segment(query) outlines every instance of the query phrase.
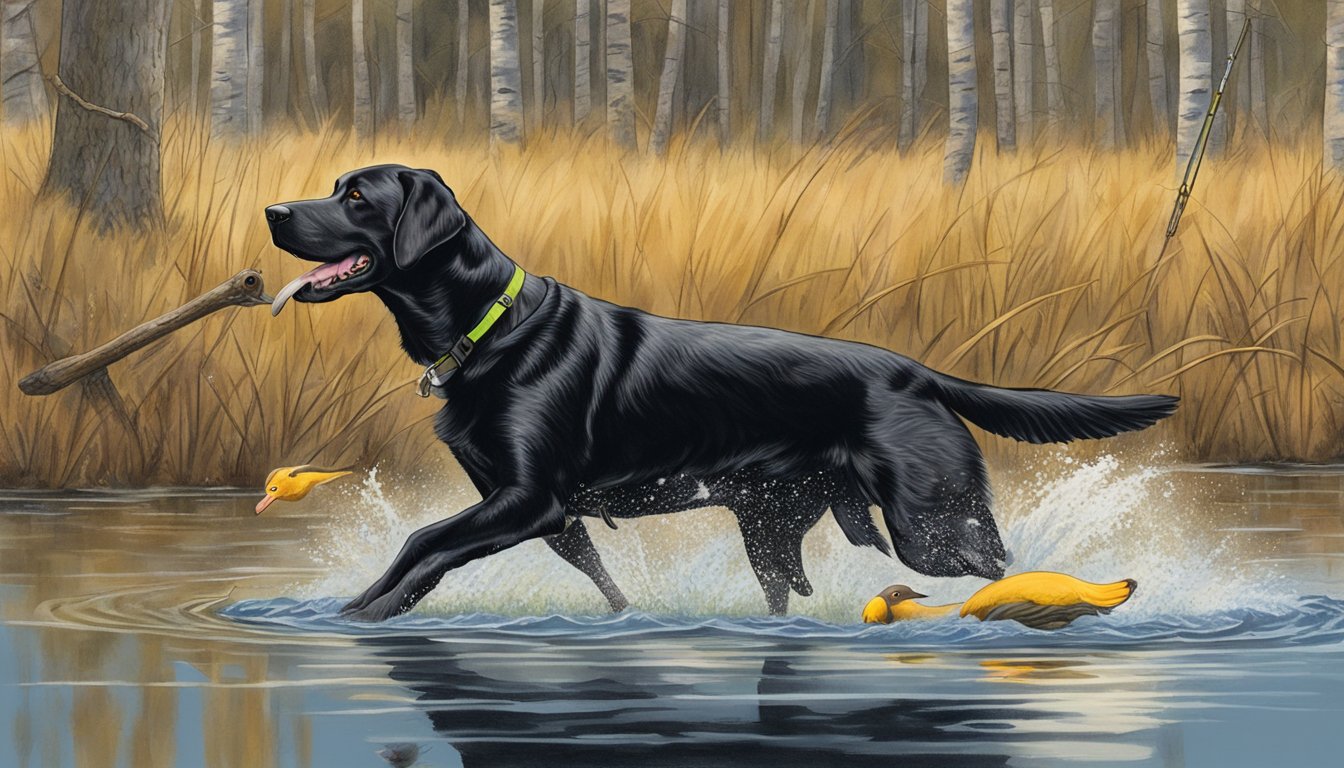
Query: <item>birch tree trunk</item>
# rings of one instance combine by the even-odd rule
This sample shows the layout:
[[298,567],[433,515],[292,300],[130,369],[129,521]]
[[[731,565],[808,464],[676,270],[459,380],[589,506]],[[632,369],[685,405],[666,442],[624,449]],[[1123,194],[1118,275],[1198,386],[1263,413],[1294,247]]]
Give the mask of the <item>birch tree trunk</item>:
[[1169,106],[1165,49],[1165,33],[1162,0],[1147,0],[1146,46],[1150,102],[1153,118],[1153,128],[1156,135],[1163,136],[1170,130],[1170,110]]
[[1211,40],[1209,0],[1177,0],[1177,25],[1180,48],[1179,90],[1176,162],[1175,173],[1178,180],[1182,178],[1209,105],[1211,81]]
[[[202,36],[206,28],[204,11],[208,0],[192,0],[192,10],[190,40],[190,73],[191,81],[189,91],[190,113],[193,120],[200,117],[201,102],[199,94],[201,75],[201,52]],[[4,66],[0,66],[2,72]]]
[[247,4],[246,14],[247,19],[246,94],[248,130],[255,133],[260,132],[263,126],[264,111],[263,107],[264,87],[264,0],[249,0]]
[[59,75],[69,90],[92,104],[130,114],[147,124],[144,130],[131,122],[87,109],[68,96],[59,99],[52,149],[43,192],[63,195],[77,205],[86,206],[90,216],[105,229],[125,224],[141,227],[162,221],[159,136],[163,107],[170,4],[156,0],[100,0],[96,3],[65,2],[62,7]]
[[829,135],[829,121],[833,100],[835,77],[835,64],[840,0],[827,0],[825,29],[823,39],[823,48],[815,123],[815,130],[818,137],[823,138]]
[[1092,46],[1094,62],[1095,94],[1095,117],[1098,130],[1098,143],[1105,149],[1114,148],[1124,143],[1124,128],[1120,105],[1122,101],[1119,72],[1120,66],[1119,43],[1119,0],[1095,0],[1092,33]]
[[997,147],[1001,152],[1015,149],[1016,139],[1013,94],[1013,77],[1011,55],[1012,47],[1010,21],[1012,0],[994,0],[990,5],[990,17],[992,52],[993,80],[995,99],[995,119]]
[[1026,144],[1032,140],[1034,110],[1033,105],[1034,77],[1034,19],[1031,0],[1016,0],[1013,28],[1013,41],[1014,57],[1013,66],[1014,88],[1014,109],[1016,120],[1016,137],[1019,143]]
[[363,0],[351,0],[352,58],[352,116],[354,129],[357,135],[370,135],[373,131],[372,95],[364,30]]
[[0,98],[3,102],[3,118],[6,125],[21,125],[44,117],[48,110],[47,97],[40,67],[32,8],[34,0],[4,0],[0,22],[0,78],[4,78],[0,91]]
[[1326,41],[1324,125],[1324,160],[1326,168],[1344,169],[1344,0],[1326,0]]
[[1267,97],[1265,77],[1265,48],[1264,17],[1260,0],[1254,0],[1252,8],[1252,25],[1249,60],[1250,99],[1246,113],[1262,134],[1268,138],[1268,126]]
[[898,134],[898,149],[905,152],[913,142],[915,119],[914,71],[915,3],[903,3],[902,8],[901,50],[901,103]]
[[775,101],[781,52],[781,36],[783,11],[782,0],[771,0],[767,24],[761,90],[761,104],[758,129],[758,139],[764,143],[771,135],[774,128],[774,119]]
[[1057,29],[1055,21],[1053,0],[1040,0],[1039,8],[1041,19],[1044,63],[1045,67],[1046,89],[1048,119],[1052,126],[1058,126],[1065,117],[1065,106],[1058,50]]
[[915,12],[915,50],[914,83],[916,108],[914,130],[918,134],[922,121],[922,110],[918,107],[924,99],[928,80],[929,50],[929,2],[917,2]]
[[813,32],[813,20],[815,9],[812,0],[808,0],[799,4],[799,9],[803,16],[799,29],[799,38],[797,42],[798,56],[792,86],[791,139],[796,144],[802,143],[804,139],[806,107],[811,75],[811,55]]
[[972,0],[947,0],[946,23],[948,48],[949,94],[949,131],[946,143],[944,170],[946,180],[953,185],[960,185],[967,177],[974,154],[977,125],[977,104],[974,26],[974,9]]
[[632,150],[637,148],[637,139],[633,90],[633,62],[631,46],[630,0],[608,0],[606,21],[607,121],[611,139],[616,146]]
[[279,109],[279,114],[275,116],[283,120],[289,116],[291,67],[292,59],[292,34],[293,0],[282,0],[279,37],[278,71],[274,80],[275,90],[273,102]]
[[212,17],[212,45],[211,54],[210,121],[212,138],[242,135],[248,133],[247,91],[246,87],[248,78],[246,34],[247,30],[247,0],[213,0]]
[[415,122],[417,115],[417,102],[415,86],[414,59],[414,24],[412,0],[397,0],[395,12],[396,21],[397,79],[397,113],[400,124],[404,127],[409,127]]
[[575,74],[574,97],[574,123],[578,125],[584,121],[591,111],[592,90],[591,75],[591,0],[576,0],[575,31]]
[[316,121],[321,122],[328,114],[328,104],[326,92],[321,80],[316,57],[316,29],[315,0],[303,0],[301,11],[302,40],[305,74],[310,105]]
[[517,0],[490,0],[490,28],[491,32],[490,65],[491,76],[490,133],[492,141],[519,143],[523,136],[523,123],[521,71],[517,22]]
[[457,57],[455,74],[455,100],[457,107],[459,124],[464,123],[467,112],[467,90],[469,70],[469,0],[458,0],[457,11]]
[[532,120],[535,132],[540,130],[543,118],[545,95],[544,52],[544,0],[532,0],[531,32],[532,82]]
[[665,155],[671,134],[675,93],[680,74],[686,46],[686,29],[687,0],[672,0],[668,24],[668,32],[663,66],[659,87],[654,127],[650,142],[650,148],[656,155]]
[[731,35],[731,9],[729,0],[718,0],[717,39],[717,104],[720,146],[727,147],[731,137]]

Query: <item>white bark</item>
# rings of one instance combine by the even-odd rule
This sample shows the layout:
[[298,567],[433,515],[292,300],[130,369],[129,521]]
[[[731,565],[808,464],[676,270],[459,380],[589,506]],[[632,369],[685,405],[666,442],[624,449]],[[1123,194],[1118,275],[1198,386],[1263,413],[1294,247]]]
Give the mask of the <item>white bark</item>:
[[1326,7],[1327,14],[1325,39],[1326,43],[1324,125],[1324,159],[1326,168],[1344,169],[1344,0],[1327,0]]
[[1011,0],[993,0],[990,7],[993,79],[995,99],[995,119],[997,146],[1000,151],[1013,150],[1016,145],[1016,136],[1013,97],[1013,76],[1011,56]]
[[364,30],[363,0],[351,0],[352,56],[352,114],[354,130],[358,135],[370,135],[373,131],[373,122],[372,95]]
[[523,123],[521,69],[517,20],[517,0],[489,0],[491,41],[490,54],[491,88],[490,115],[490,134],[493,141],[519,143],[523,136]]
[[1032,0],[1015,0],[1015,12],[1013,28],[1013,49],[1014,105],[1017,139],[1019,143],[1024,144],[1031,142],[1034,116],[1033,102],[1034,80],[1034,20]]
[[675,91],[679,80],[686,47],[687,0],[672,0],[668,24],[668,30],[663,67],[660,79],[654,126],[650,142],[650,148],[656,155],[666,154],[672,127]]
[[1041,22],[1046,85],[1047,109],[1049,122],[1057,126],[1064,118],[1065,106],[1058,50],[1058,35],[1055,20],[1053,0],[1040,0],[1039,7]]
[[637,142],[633,88],[633,60],[631,47],[630,0],[608,0],[606,21],[607,119],[610,137],[616,146],[626,149],[637,149]]
[[903,151],[909,147],[913,140],[915,120],[915,108],[913,60],[915,31],[915,15],[916,5],[912,3],[903,3],[902,9],[901,50],[901,94],[898,136],[898,148]]
[[247,0],[213,0],[212,31],[210,109],[211,137],[236,136],[248,133],[247,86],[248,75],[246,35],[247,31]]
[[1262,134],[1267,135],[1268,130],[1267,97],[1265,75],[1265,48],[1266,40],[1264,28],[1265,21],[1260,0],[1254,0],[1252,8],[1252,29],[1250,43],[1249,63],[1250,99],[1246,113]]
[[48,101],[40,69],[32,7],[33,0],[4,0],[0,22],[0,77],[3,81],[0,97],[3,102],[3,120],[8,125],[19,125],[44,117],[48,108]]
[[946,25],[948,46],[949,96],[949,131],[946,143],[944,170],[946,180],[953,184],[961,184],[968,174],[974,155],[977,125],[977,104],[974,26],[974,10],[972,0],[947,0]]
[[827,0],[825,25],[819,87],[815,121],[815,130],[819,138],[825,138],[829,132],[829,120],[834,91],[836,50],[839,12],[839,0]]
[[1161,0],[1147,0],[1146,52],[1147,56],[1149,95],[1155,133],[1160,136],[1166,134],[1170,129],[1170,114],[1165,53],[1165,29],[1162,4]]
[[1095,117],[1098,130],[1098,143],[1104,148],[1113,148],[1124,143],[1124,126],[1120,106],[1122,102],[1121,89],[1119,41],[1120,37],[1118,0],[1095,0],[1092,33],[1095,88]]
[[282,121],[288,119],[290,104],[290,86],[292,55],[292,34],[293,0],[282,0],[279,36],[279,44],[278,69],[274,78],[276,93],[272,100],[278,107],[278,114],[272,116],[272,121]]
[[397,82],[397,108],[399,122],[404,126],[410,126],[415,122],[417,115],[417,102],[415,86],[414,59],[414,25],[412,0],[397,0],[395,14],[396,18]]
[[264,87],[264,0],[251,0],[247,4],[247,17],[246,96],[248,129],[253,132],[258,132],[262,129],[264,113],[263,107]]
[[792,87],[791,138],[794,143],[801,143],[804,138],[807,99],[811,77],[811,56],[813,32],[813,20],[815,9],[812,0],[800,3],[798,9],[803,15],[799,28],[799,36],[796,44],[797,50],[797,58]]
[[316,55],[316,29],[315,0],[303,0],[301,11],[302,40],[305,74],[310,105],[316,120],[320,122],[327,116],[328,104],[326,92],[321,80]]
[[718,0],[717,39],[717,104],[720,146],[726,147],[731,137],[731,69],[730,23],[731,11],[729,0]]
[[455,102],[457,106],[459,125],[465,120],[467,109],[467,90],[469,70],[469,0],[458,0],[457,11],[457,56],[455,72]]
[[775,99],[778,80],[778,73],[781,55],[781,36],[783,11],[782,0],[771,0],[766,34],[761,91],[761,104],[759,117],[758,136],[761,141],[767,140],[773,132],[774,124]]
[[[929,20],[929,2],[917,2],[915,12],[915,55],[914,78],[915,98],[917,102],[923,100],[928,80]],[[917,133],[920,128],[920,113],[917,109],[916,114],[915,129]]]
[[574,121],[576,125],[583,122],[591,111],[591,68],[590,64],[591,50],[591,0],[576,0],[575,33]]
[[1211,42],[1209,0],[1177,0],[1177,25],[1180,48],[1179,89],[1176,162],[1175,173],[1178,180],[1183,176],[1209,106],[1211,75]]

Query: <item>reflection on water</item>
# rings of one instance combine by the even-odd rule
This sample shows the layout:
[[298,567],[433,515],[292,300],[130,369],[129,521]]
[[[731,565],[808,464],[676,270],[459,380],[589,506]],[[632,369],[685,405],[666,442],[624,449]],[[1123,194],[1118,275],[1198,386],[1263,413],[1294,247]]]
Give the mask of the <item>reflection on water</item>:
[[333,616],[338,596],[360,587],[409,528],[435,512],[409,496],[388,498],[378,486],[256,518],[250,496],[183,491],[130,494],[9,494],[0,506],[0,766],[170,766],[823,765],[899,759],[900,765],[1070,765],[1082,760],[1143,765],[1328,765],[1344,748],[1344,601],[1344,572],[1344,471],[1126,470],[1112,459],[999,482],[1005,536],[1020,568],[1056,566],[1095,579],[1133,576],[1141,587],[1131,606],[1053,634],[967,620],[868,628],[850,623],[865,598],[892,580],[928,586],[950,601],[978,585],[973,579],[929,582],[874,554],[846,548],[830,530],[815,531],[806,544],[815,597],[795,602],[800,617],[765,619],[742,553],[716,512],[689,514],[673,527],[656,518],[593,534],[642,613],[596,616],[601,597],[542,548],[523,548],[449,577],[427,610],[380,627],[350,626]]

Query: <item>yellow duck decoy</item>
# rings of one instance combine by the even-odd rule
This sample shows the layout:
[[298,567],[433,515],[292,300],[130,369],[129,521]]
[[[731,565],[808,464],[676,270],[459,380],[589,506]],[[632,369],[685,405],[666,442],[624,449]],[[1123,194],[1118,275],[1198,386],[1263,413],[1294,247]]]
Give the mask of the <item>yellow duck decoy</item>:
[[294,467],[282,467],[271,471],[266,480],[265,497],[256,505],[255,512],[259,515],[276,500],[297,501],[306,497],[313,488],[351,474],[351,470],[337,469],[324,469],[310,465],[303,465]]
[[1130,598],[1138,584],[1131,579],[1104,584],[1091,583],[1062,573],[1040,571],[1017,574],[986,585],[961,604],[930,606],[915,603],[915,599],[928,597],[904,585],[889,586],[866,604],[861,617],[865,623],[890,623],[894,621],[929,619],[956,614],[962,617],[973,616],[983,621],[1013,620],[1035,629],[1060,629],[1082,616],[1105,614]]

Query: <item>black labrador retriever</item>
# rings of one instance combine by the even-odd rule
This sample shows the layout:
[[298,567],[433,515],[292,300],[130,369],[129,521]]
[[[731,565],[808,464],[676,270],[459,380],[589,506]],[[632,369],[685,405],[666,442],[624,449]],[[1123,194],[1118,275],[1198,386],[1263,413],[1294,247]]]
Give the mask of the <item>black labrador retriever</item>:
[[436,172],[383,164],[341,176],[329,197],[270,206],[265,211],[276,246],[320,265],[278,293],[275,312],[289,299],[323,303],[354,292],[373,292],[393,314],[408,356],[429,369],[422,382],[447,399],[434,426],[482,495],[482,502],[412,534],[383,576],[342,609],[346,615],[375,622],[409,610],[452,569],[538,536],[595,580],[610,600],[617,594],[578,516],[624,517],[734,502],[752,560],[766,558],[776,587],[794,587],[787,549],[830,507],[851,541],[876,545],[881,538],[866,515],[870,505],[879,507],[898,558],[917,572],[932,576],[1002,577],[1006,555],[991,510],[986,471],[980,450],[959,416],[997,435],[1038,443],[1105,437],[1146,427],[1175,411],[1177,398],[1157,395],[1099,397],[1033,389],[996,388],[944,375],[898,354],[872,346],[757,327],[668,319],[592,298],[548,277],[526,276],[515,296],[508,293],[523,272],[474,224]]

